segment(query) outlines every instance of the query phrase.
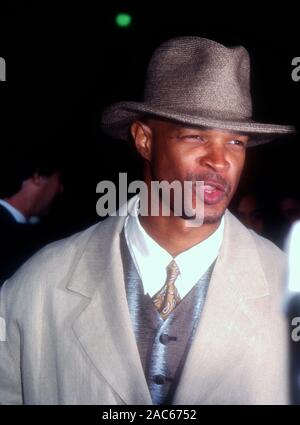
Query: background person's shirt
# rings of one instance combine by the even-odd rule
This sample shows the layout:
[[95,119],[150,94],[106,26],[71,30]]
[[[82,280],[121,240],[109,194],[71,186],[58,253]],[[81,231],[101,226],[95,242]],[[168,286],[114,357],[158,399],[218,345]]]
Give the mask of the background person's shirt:
[[2,199],[0,199],[0,205],[2,205],[12,216],[15,220],[15,221],[19,223],[23,223],[23,224],[27,222],[27,220],[23,213],[4,200]]

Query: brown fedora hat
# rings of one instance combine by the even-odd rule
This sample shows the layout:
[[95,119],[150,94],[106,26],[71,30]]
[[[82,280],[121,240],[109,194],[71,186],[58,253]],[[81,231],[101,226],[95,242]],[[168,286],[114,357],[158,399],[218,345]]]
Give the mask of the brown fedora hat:
[[294,126],[262,123],[257,122],[252,119],[252,104],[250,90],[250,61],[248,51],[242,46],[229,48],[208,39],[197,37],[178,37],[165,42],[155,50],[148,67],[143,103],[126,101],[117,103],[104,110],[102,117],[102,126],[104,131],[114,138],[127,140],[129,136],[129,128],[132,122],[144,116],[150,116],[170,120],[188,125],[220,129],[249,134],[250,138],[249,146],[265,143],[277,137],[296,132]]

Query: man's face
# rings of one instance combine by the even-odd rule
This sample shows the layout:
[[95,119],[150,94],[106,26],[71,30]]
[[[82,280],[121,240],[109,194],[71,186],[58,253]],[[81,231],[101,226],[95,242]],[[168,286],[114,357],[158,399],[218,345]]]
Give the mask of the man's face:
[[175,180],[182,182],[189,181],[204,181],[204,192],[202,201],[204,201],[204,223],[211,223],[218,222],[224,213],[237,187],[243,167],[245,159],[247,136],[215,129],[201,129],[186,127],[180,124],[151,119],[145,124],[141,124],[148,138],[148,151],[141,150],[136,140],[137,148],[146,160],[146,181],[148,172],[148,179],[158,181],[166,180],[170,183]]
[[42,215],[47,213],[56,196],[63,191],[63,187],[60,174],[59,172],[55,172],[49,176],[40,176],[41,182],[39,188],[39,193],[37,197],[36,208],[37,209],[36,213]]

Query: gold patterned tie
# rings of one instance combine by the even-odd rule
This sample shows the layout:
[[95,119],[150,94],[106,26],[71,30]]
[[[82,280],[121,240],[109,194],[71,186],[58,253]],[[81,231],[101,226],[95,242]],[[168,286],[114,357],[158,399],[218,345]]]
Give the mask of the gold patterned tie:
[[160,314],[164,321],[168,316],[175,308],[179,303],[181,299],[175,286],[175,282],[180,272],[176,263],[173,259],[167,267],[167,279],[165,284],[153,297],[153,302],[155,307]]

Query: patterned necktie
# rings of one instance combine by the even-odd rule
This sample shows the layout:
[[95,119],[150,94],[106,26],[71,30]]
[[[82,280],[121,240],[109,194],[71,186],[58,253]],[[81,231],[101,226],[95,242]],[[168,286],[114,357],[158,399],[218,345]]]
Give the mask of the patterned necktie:
[[155,307],[160,314],[164,321],[168,316],[175,308],[179,303],[181,299],[175,286],[175,282],[180,272],[176,263],[173,259],[167,267],[167,279],[165,284],[153,297],[153,302]]

